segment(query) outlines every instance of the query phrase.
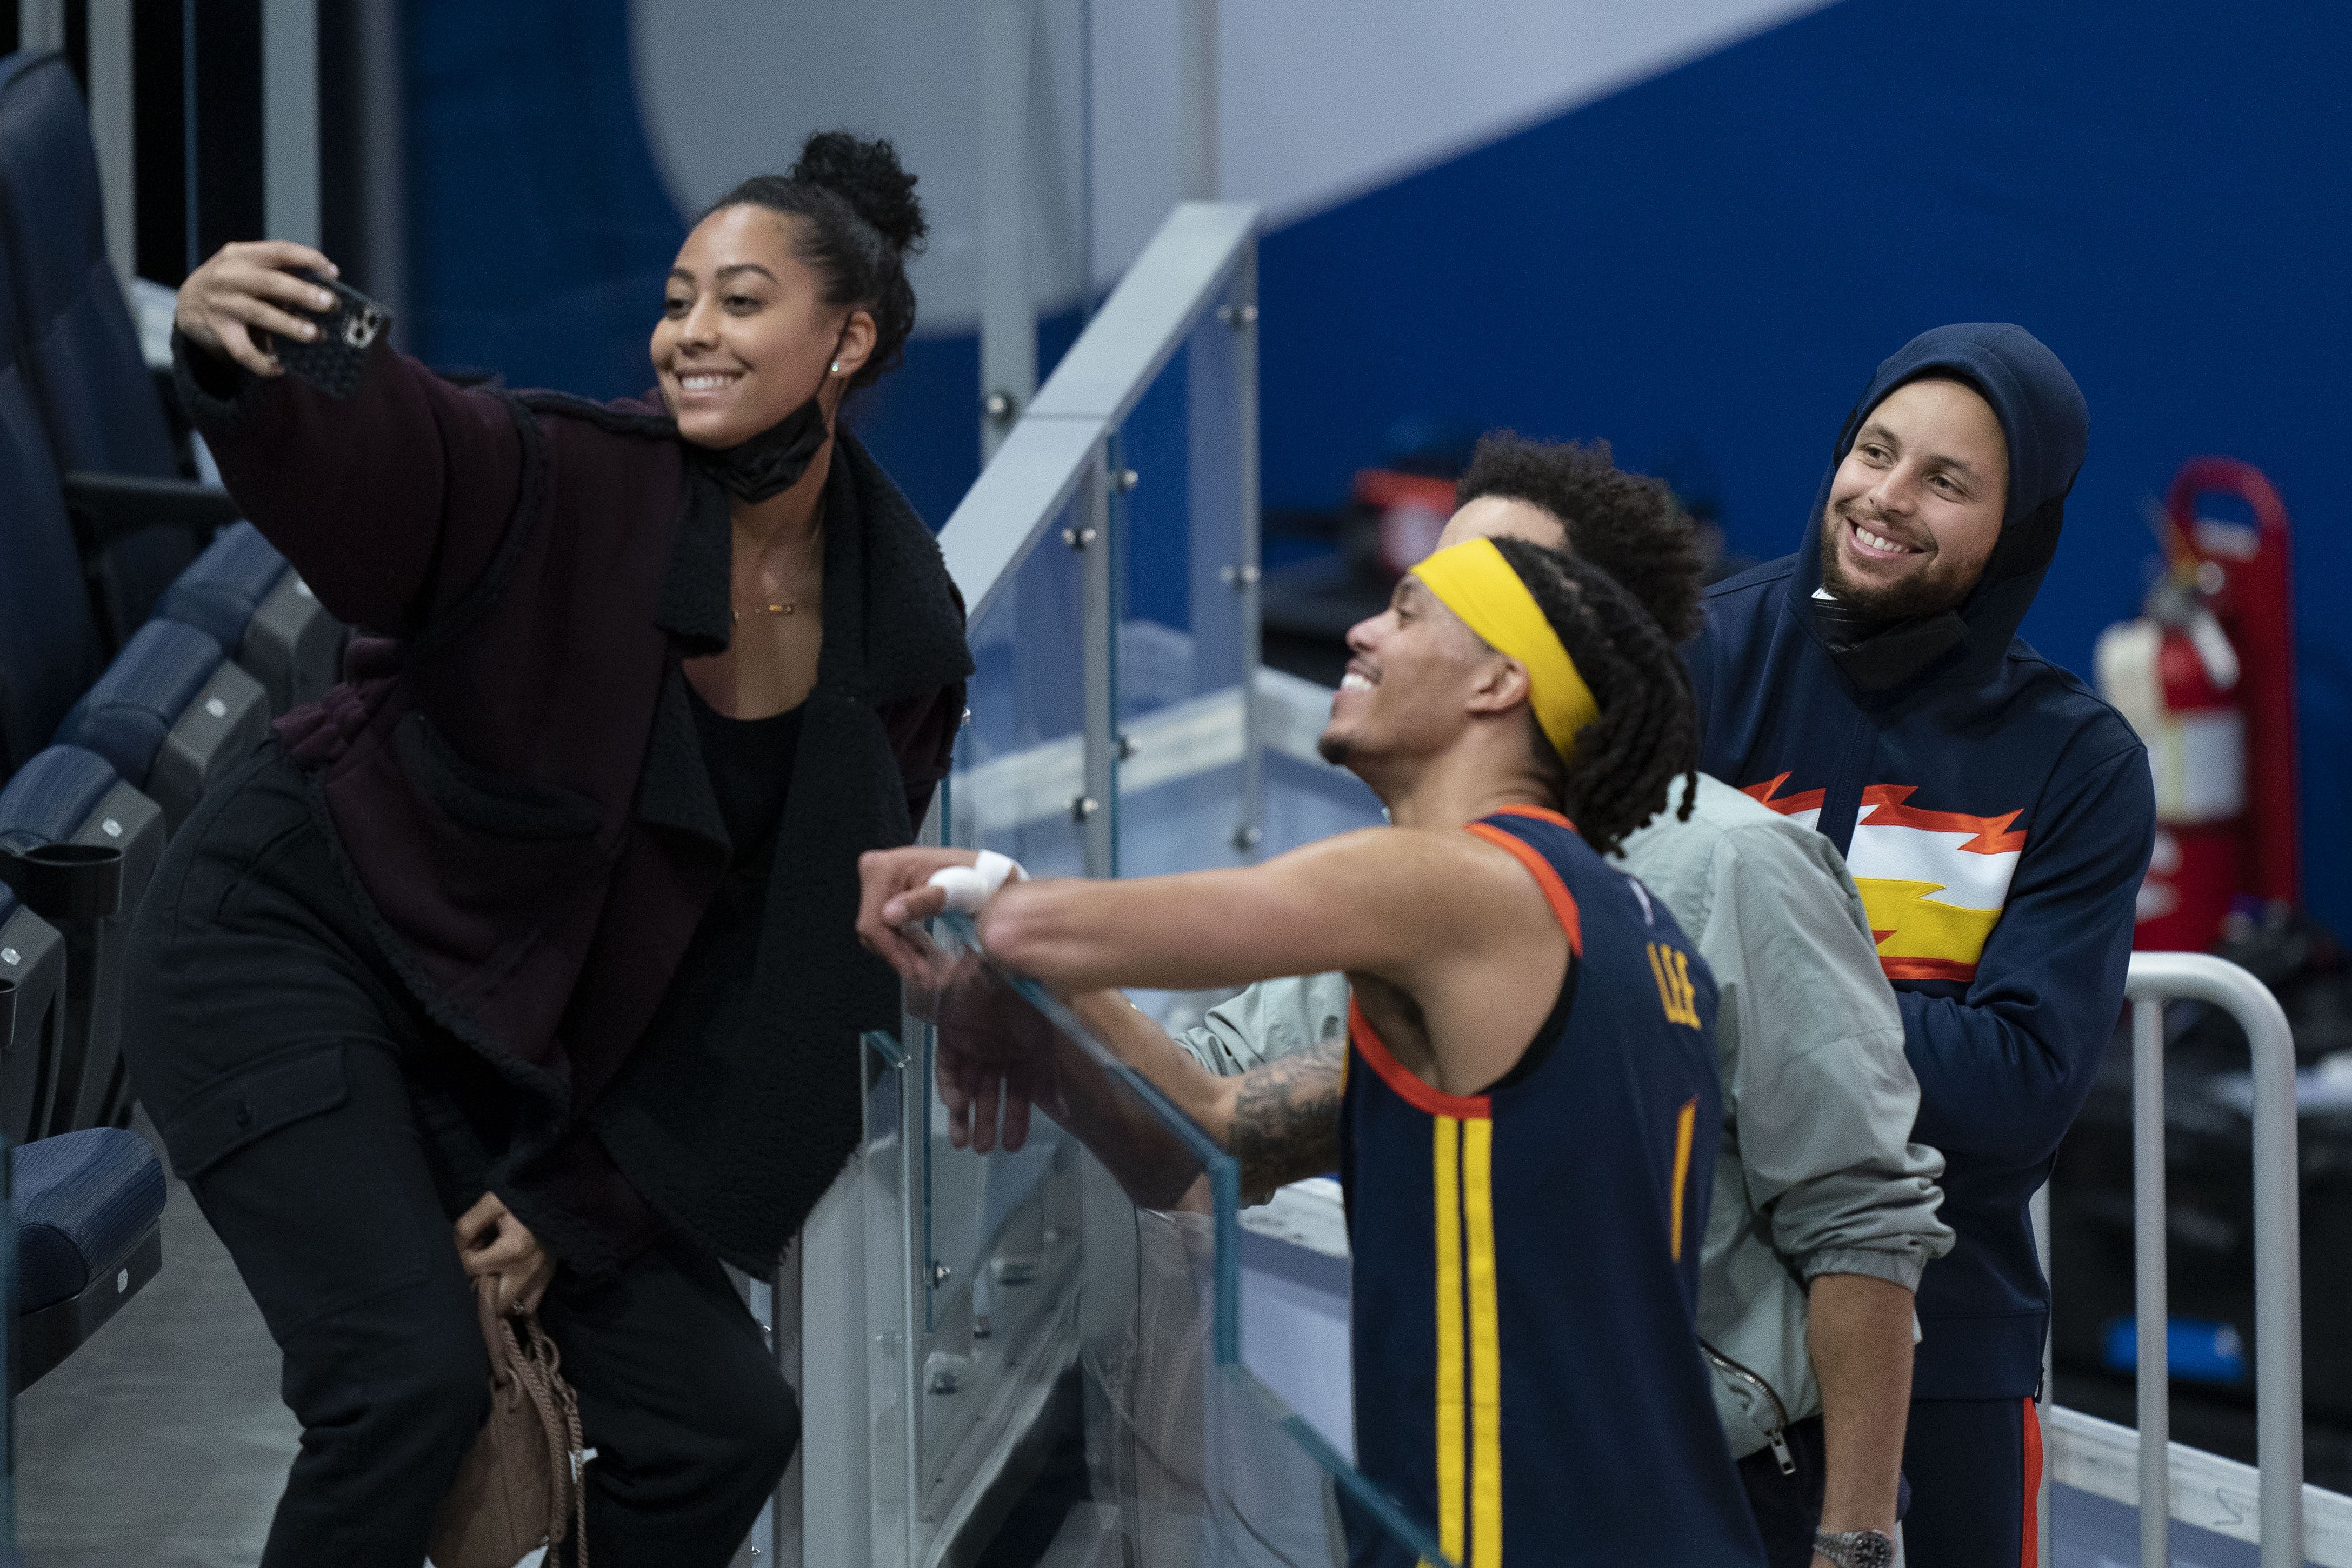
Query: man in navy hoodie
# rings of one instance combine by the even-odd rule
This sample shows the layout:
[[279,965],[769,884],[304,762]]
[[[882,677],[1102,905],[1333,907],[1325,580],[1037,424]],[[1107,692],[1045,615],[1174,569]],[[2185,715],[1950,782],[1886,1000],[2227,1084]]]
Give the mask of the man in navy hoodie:
[[2119,1013],[2137,894],[2153,844],[2153,790],[2143,747],[2120,716],[2015,634],[2056,549],[2064,500],[2086,453],[2087,413],[2081,392],[2057,357],[2021,327],[1979,322],[1925,332],[1883,363],[1843,424],[1800,551],[1717,585],[1689,659],[1704,730],[1702,768],[1815,827],[1844,852],[1900,1004],[1921,1100],[1914,1137],[1946,1155],[1944,1217],[1958,1242],[1922,1279],[1906,1472],[1914,1491],[1904,1533],[1911,1568],[1982,1568],[2031,1561],[2041,1449],[2034,1411],[2049,1302],[2026,1208],[2086,1093]]

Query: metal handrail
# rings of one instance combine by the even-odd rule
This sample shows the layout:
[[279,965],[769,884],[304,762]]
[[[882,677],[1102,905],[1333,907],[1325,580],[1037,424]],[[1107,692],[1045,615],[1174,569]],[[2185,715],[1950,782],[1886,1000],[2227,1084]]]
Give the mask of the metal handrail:
[[[1189,202],[1179,204],[1065,356],[940,532],[940,549],[973,622],[980,619],[1017,562],[1088,478],[1088,460],[1100,461],[1098,449],[1174,355],[1186,332],[1230,290],[1239,296],[1226,303],[1238,328],[1255,325],[1255,246],[1258,208],[1244,203]],[[1238,389],[1246,403],[1247,494],[1255,503],[1255,366],[1252,360]]]
[[2168,1441],[2168,1310],[2167,1291],[2162,1012],[2168,1000],[2199,1000],[2221,1008],[2239,1023],[2250,1043],[2252,1100],[2256,1414],[2262,1568],[2294,1568],[2304,1561],[2304,1476],[2298,1137],[2294,1040],[2284,1014],[2273,993],[2243,967],[2212,956],[2189,953],[2135,953],[2129,962],[2126,993],[2133,1007],[2133,1164],[2140,1517],[2143,1568],[2168,1564],[2173,1462]]

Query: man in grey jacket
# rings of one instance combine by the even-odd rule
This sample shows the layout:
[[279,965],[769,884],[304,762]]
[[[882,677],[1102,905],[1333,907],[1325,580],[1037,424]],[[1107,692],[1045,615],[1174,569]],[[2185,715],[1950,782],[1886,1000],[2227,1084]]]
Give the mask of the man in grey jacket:
[[[1625,841],[1623,865],[1668,907],[1714,973],[1720,997],[1717,1037],[1725,1116],[1701,1267],[1699,1328],[1717,1374],[1717,1404],[1773,1564],[1834,1562],[1846,1531],[1894,1531],[1913,1341],[1912,1297],[1927,1262],[1949,1249],[1952,1232],[1937,1218],[1942,1156],[1908,1140],[1918,1101],[1896,1002],[1882,974],[1862,902],[1829,841],[1703,775],[1690,821],[1665,813]],[[1653,486],[1613,469],[1605,449],[1526,443],[1506,433],[1481,442],[1440,545],[1502,532],[1579,554],[1618,578],[1679,643],[1694,630],[1697,576],[1687,529]],[[1234,1079],[1228,1136],[1254,1190],[1331,1169],[1336,1149],[1348,1002],[1346,979],[1335,974],[1263,983],[1218,1007],[1178,1040],[1210,1072]],[[1097,1009],[1088,1021],[1118,1029],[1132,1025]],[[1829,1555],[1814,1557],[1815,1531],[1832,1538]]]

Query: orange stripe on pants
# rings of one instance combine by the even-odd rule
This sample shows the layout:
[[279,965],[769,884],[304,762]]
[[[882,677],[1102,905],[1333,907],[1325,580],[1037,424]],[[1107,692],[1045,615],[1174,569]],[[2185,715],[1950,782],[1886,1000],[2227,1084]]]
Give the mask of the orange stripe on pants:
[[2023,1401],[2022,1433],[2023,1466],[2023,1508],[2020,1568],[2038,1568],[2038,1501],[2043,1460],[2042,1435],[2036,1402],[2029,1397]]

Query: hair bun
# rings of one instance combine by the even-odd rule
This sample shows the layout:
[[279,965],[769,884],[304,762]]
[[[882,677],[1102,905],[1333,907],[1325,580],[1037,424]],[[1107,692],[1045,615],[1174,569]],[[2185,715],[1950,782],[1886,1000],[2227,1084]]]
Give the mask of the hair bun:
[[920,251],[929,225],[914,191],[918,178],[905,170],[892,143],[887,139],[864,140],[846,131],[816,131],[806,140],[790,179],[826,189],[841,196],[896,249],[908,255]]

